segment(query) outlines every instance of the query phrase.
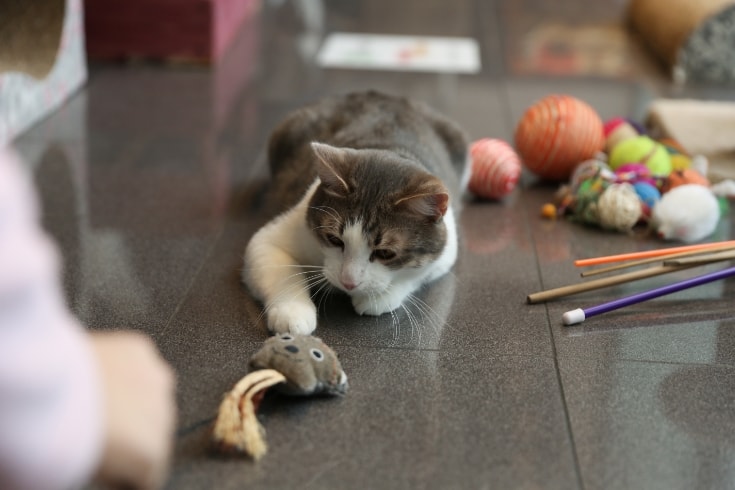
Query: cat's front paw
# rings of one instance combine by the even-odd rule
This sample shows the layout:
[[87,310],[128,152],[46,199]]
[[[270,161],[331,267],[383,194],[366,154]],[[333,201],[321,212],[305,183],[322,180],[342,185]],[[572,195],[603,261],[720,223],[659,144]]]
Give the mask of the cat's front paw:
[[314,304],[310,302],[300,302],[294,301],[275,304],[270,307],[267,314],[267,321],[269,330],[274,333],[285,333],[309,335],[315,330],[317,322],[316,308]]
[[355,310],[358,314],[376,316],[392,311],[400,307],[405,296],[392,294],[385,294],[381,295],[375,294],[370,295],[358,295],[352,296],[352,303]]

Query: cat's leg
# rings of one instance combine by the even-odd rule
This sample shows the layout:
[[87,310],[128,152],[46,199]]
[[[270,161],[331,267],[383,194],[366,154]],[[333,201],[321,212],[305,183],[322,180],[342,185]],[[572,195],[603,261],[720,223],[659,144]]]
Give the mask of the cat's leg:
[[263,302],[269,330],[278,333],[310,334],[315,330],[317,321],[317,311],[310,294],[310,286],[321,278],[321,272],[315,263],[310,265],[308,250],[318,249],[318,245],[305,224],[304,212],[300,204],[293,209],[264,226],[253,236],[245,250],[243,280],[257,299]]
[[272,333],[312,334],[316,327],[316,308],[310,297],[308,283],[295,259],[288,253],[268,241],[268,237],[255,235],[246,249],[245,260],[246,268],[243,272],[243,278],[251,291],[264,305],[268,328]]

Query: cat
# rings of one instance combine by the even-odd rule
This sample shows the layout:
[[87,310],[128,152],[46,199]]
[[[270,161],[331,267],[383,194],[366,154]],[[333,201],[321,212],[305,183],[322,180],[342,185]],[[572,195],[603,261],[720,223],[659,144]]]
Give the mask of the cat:
[[272,177],[271,192],[281,204],[282,212],[257,231],[245,247],[243,280],[255,297],[263,303],[268,329],[274,333],[311,334],[317,326],[317,311],[311,292],[334,287],[350,296],[355,311],[361,315],[379,315],[395,310],[418,289],[450,271],[459,255],[456,217],[468,156],[468,141],[463,129],[424,103],[375,91],[367,91],[334,96],[293,112],[272,132],[268,144],[268,158]]

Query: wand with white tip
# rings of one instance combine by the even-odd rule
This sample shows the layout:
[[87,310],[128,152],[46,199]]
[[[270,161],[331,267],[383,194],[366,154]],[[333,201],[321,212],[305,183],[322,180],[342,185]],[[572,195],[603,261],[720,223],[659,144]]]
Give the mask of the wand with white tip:
[[562,319],[565,326],[575,325],[582,322],[587,318],[651,299],[725,278],[735,275],[735,267],[725,269],[702,275],[675,283],[639,293],[598,305],[587,308],[580,308],[568,311],[563,314]]

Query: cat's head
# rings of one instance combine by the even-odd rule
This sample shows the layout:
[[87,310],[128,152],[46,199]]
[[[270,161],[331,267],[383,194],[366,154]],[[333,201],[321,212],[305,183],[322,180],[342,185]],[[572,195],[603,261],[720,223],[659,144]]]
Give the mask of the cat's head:
[[377,150],[355,150],[314,143],[312,147],[316,156],[318,175],[321,181],[311,200],[307,215],[307,221],[323,249],[325,260],[325,276],[334,286],[350,294],[387,292],[397,277],[418,276],[423,268],[437,259],[443,250],[447,240],[447,232],[443,219],[449,204],[449,194],[442,182],[412,162],[392,152]]

